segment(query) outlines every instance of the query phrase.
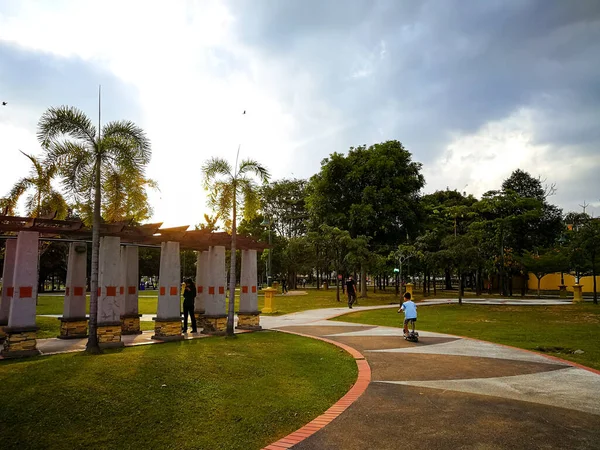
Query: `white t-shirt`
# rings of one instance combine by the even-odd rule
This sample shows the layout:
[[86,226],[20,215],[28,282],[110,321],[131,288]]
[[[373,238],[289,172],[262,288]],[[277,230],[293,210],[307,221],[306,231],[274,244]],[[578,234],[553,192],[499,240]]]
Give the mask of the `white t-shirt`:
[[405,314],[405,318],[408,319],[412,319],[417,318],[417,314],[416,307],[415,303],[413,301],[409,300],[404,302],[401,307]]

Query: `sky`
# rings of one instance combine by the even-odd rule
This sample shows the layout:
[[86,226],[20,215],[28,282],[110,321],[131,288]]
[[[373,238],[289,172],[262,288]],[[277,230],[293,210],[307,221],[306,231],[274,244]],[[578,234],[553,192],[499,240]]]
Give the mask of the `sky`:
[[119,1],[109,0],[0,0],[0,100],[8,103],[0,109],[0,196],[5,195],[17,179],[29,172],[28,160],[20,152],[42,154],[35,136],[38,119],[49,106],[69,105],[82,109],[94,122],[98,121],[98,86],[102,84],[102,121],[128,119],[143,127],[152,143],[152,159],[146,174],[158,182],[160,190],[149,193],[154,212],[153,220],[169,226],[199,224],[208,210],[201,175],[202,164],[213,156],[225,157],[233,164],[239,146],[241,158],[253,158],[269,168],[273,179],[308,178],[319,171],[322,160],[334,152],[346,153],[350,147],[397,139],[423,164],[427,193],[447,187],[478,196],[499,186],[516,169],[525,170],[557,189],[549,201],[568,211],[581,211],[584,203],[589,214],[600,215],[600,3],[596,0],[285,0]]

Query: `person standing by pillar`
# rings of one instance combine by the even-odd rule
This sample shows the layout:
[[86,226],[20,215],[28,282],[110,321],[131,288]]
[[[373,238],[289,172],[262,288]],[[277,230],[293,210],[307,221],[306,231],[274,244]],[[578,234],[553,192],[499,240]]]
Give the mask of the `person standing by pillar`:
[[188,278],[185,282],[185,286],[183,292],[184,301],[183,302],[183,307],[184,321],[183,332],[187,333],[188,314],[190,317],[192,329],[192,333],[197,333],[197,327],[196,320],[194,312],[194,306],[195,298],[197,293],[196,288],[192,280]]
[[352,309],[352,305],[356,300],[356,284],[352,276],[349,276],[347,281],[346,284],[346,290],[348,297],[348,305],[350,309]]

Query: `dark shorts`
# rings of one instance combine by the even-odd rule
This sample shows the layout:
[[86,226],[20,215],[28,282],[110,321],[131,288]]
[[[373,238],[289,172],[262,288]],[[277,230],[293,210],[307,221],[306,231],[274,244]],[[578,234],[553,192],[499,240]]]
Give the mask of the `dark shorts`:
[[404,325],[408,325],[407,324],[412,322],[413,323],[417,321],[417,318],[408,318],[404,320]]

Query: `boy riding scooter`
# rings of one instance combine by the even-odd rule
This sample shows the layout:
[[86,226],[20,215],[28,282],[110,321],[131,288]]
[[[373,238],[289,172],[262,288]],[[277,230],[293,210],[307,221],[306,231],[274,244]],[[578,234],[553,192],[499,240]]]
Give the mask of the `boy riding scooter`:
[[[415,303],[411,299],[411,294],[407,292],[404,295],[404,300],[397,313],[404,311],[405,316],[404,323],[404,328],[403,330],[405,339],[411,341],[418,342],[418,334],[415,330],[415,323],[417,319],[417,308]],[[412,329],[409,333],[408,325],[410,322],[412,325]]]

